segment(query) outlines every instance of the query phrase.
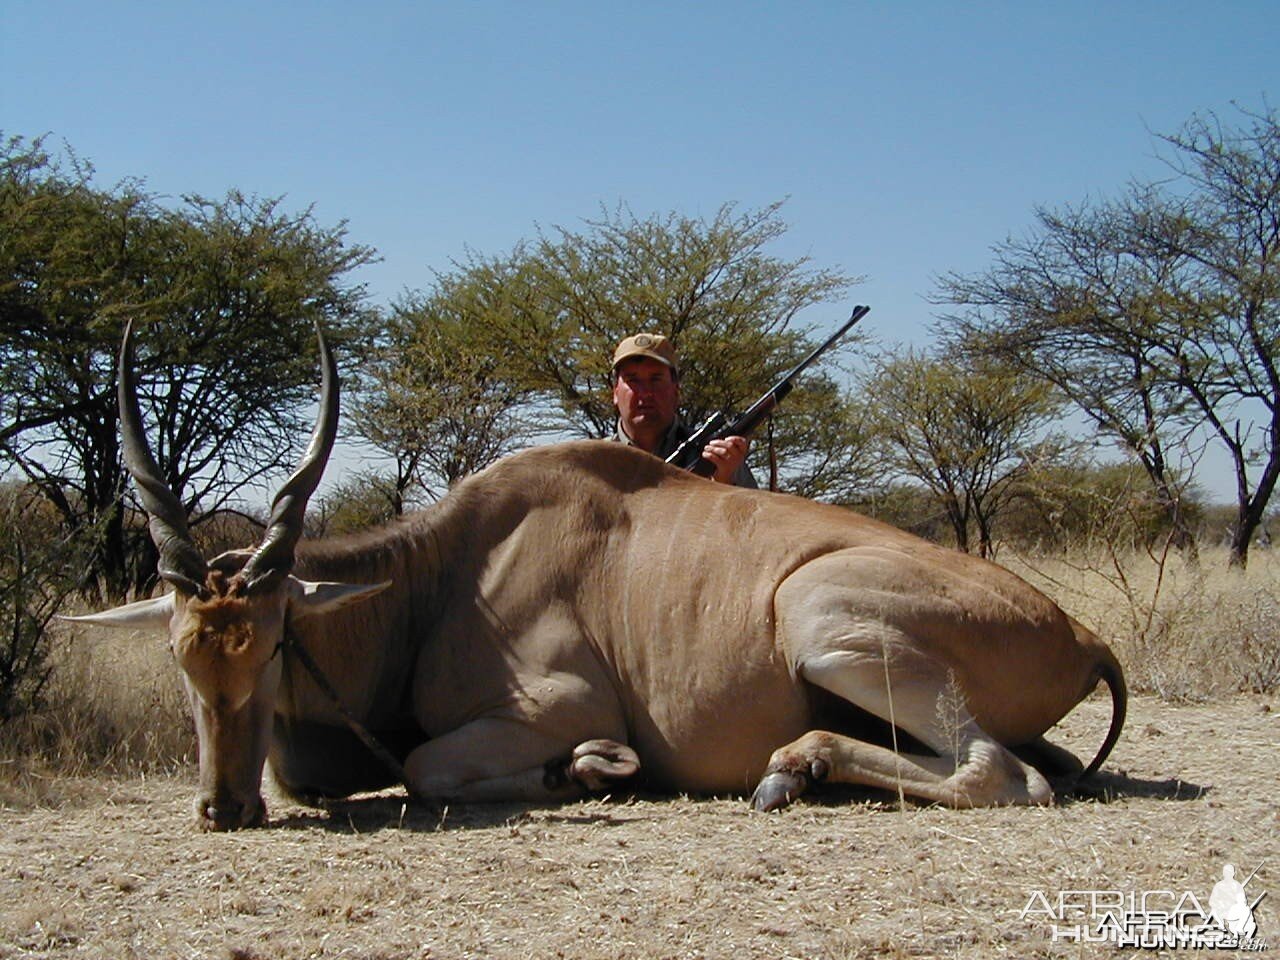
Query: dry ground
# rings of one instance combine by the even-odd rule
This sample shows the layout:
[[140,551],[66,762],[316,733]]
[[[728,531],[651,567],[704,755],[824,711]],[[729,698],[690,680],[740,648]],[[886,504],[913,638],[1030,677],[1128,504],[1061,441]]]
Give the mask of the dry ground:
[[[1046,924],[1019,916],[1033,891],[1187,889],[1206,899],[1225,862],[1258,872],[1248,890],[1271,890],[1255,914],[1271,951],[1280,950],[1280,817],[1274,795],[1280,775],[1280,707],[1269,698],[1242,696],[1212,705],[1173,705],[1144,697],[1133,702],[1128,727],[1098,783],[1102,793],[1046,808],[961,811],[898,805],[895,799],[854,794],[802,803],[776,815],[752,815],[740,800],[613,796],[550,809],[503,805],[429,810],[405,807],[397,795],[368,798],[317,811],[275,800],[270,828],[227,835],[202,835],[192,829],[193,778],[68,782],[49,792],[61,805],[0,811],[0,957],[219,958],[497,958],[990,957],[1092,956],[1104,949],[1049,944]],[[1108,703],[1096,697],[1079,707],[1053,739],[1089,756],[1107,725]]]

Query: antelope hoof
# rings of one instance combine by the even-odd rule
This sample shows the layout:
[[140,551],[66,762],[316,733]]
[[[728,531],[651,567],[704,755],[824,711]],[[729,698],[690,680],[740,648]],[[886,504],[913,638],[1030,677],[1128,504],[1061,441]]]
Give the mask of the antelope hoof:
[[261,827],[267,823],[267,812],[265,803],[260,795],[253,804],[248,804],[238,801],[225,799],[218,801],[201,798],[196,805],[196,817],[198,829],[209,832],[223,832],[247,828]]
[[751,804],[753,811],[768,812],[788,806],[808,789],[812,782],[809,776],[801,772],[784,770],[767,773],[761,780],[753,794]]

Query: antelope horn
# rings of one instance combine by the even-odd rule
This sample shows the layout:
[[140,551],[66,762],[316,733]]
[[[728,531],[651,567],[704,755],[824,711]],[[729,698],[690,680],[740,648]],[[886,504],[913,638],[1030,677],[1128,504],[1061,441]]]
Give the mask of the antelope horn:
[[119,359],[117,393],[125,466],[137,485],[140,498],[148,517],[150,535],[159,552],[158,573],[166,581],[187,594],[207,596],[205,584],[207,564],[191,538],[183,505],[164,480],[145,437],[133,373],[134,357],[132,321],[126,323]]
[[310,442],[293,474],[280,489],[273,502],[268,528],[261,544],[245,564],[239,575],[246,592],[267,587],[275,583],[293,568],[295,548],[303,532],[303,521],[308,500],[319,483],[336,438],[339,408],[339,388],[335,361],[321,330],[317,324],[322,370],[320,409]]

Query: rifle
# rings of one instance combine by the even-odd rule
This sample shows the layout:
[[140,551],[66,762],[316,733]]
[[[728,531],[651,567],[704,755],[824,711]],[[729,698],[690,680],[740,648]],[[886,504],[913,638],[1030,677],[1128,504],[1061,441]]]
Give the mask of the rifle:
[[870,306],[860,305],[855,307],[850,318],[839,330],[813,351],[767,392],[758,399],[740,416],[731,423],[723,412],[717,412],[710,417],[667,458],[666,462],[704,477],[714,474],[715,465],[702,457],[703,450],[710,440],[733,436],[749,436],[791,391],[798,375],[841,338],[854,325],[870,311]]

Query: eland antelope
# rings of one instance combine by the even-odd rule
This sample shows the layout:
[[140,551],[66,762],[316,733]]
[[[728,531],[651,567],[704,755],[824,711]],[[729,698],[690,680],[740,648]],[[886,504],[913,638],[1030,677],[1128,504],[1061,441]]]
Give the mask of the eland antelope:
[[1112,723],[1086,775],[1098,768],[1120,735],[1126,700],[1122,670],[1107,646],[1037,590],[998,565],[933,544],[840,507],[708,482],[619,443],[583,441],[526,450],[471,476],[428,510],[359,536],[301,544],[302,518],[334,442],[338,416],[337,374],[322,335],[321,409],[310,446],[277,496],[262,544],[206,561],[191,540],[182,505],[166,486],[145,439],[133,376],[132,334],[127,329],[120,354],[119,399],[125,459],[144,504],[170,593],[79,619],[116,626],[165,628],[190,699],[199,741],[198,823],[209,830],[264,824],[261,782],[266,760],[283,789],[301,797],[339,797],[386,786],[401,776],[413,796],[460,801],[567,799],[624,780],[654,789],[705,793],[750,792],[756,810],[782,808],[818,782],[862,784],[952,806],[1047,803],[1053,796],[1046,774],[1081,773],[1080,762],[1042,737],[1103,679],[1113,694]]

